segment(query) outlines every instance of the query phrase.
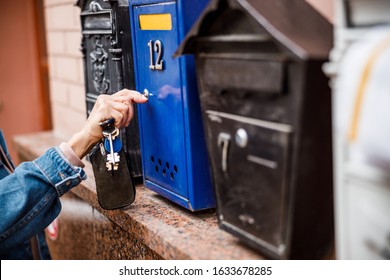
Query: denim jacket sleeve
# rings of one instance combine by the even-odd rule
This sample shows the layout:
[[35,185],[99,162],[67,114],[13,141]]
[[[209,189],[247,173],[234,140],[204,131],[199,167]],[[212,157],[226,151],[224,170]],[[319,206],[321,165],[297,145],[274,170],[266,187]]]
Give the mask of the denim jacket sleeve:
[[0,253],[5,251],[26,240],[38,233],[48,226],[60,212],[61,208],[59,197],[66,193],[86,178],[85,172],[79,167],[73,167],[68,161],[57,146],[48,150],[45,154],[33,161],[23,163],[15,169],[14,173],[5,177],[0,180],[0,209],[1,213],[0,226]]

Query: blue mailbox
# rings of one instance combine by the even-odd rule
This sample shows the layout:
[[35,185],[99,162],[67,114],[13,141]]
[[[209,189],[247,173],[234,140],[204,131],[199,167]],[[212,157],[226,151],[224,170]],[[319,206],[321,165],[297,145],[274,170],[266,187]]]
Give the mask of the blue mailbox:
[[148,92],[149,102],[139,107],[140,132],[144,185],[148,188],[176,203],[192,211],[215,207],[215,197],[211,181],[211,175],[205,142],[195,70],[194,60],[192,56],[173,58],[173,54],[189,29],[207,4],[207,0],[188,1],[146,0],[130,0],[129,4],[133,41],[134,64],[136,81],[136,89],[141,92]]

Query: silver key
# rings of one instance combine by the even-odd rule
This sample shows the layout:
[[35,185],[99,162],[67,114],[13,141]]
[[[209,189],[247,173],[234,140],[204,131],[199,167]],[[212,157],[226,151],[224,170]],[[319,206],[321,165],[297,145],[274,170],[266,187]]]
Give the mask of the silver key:
[[114,151],[113,144],[113,140],[119,135],[119,131],[116,127],[112,126],[108,126],[103,129],[103,136],[108,139],[110,148],[110,151],[107,152],[106,165],[108,171],[117,170],[118,170],[119,166],[120,157],[118,153]]

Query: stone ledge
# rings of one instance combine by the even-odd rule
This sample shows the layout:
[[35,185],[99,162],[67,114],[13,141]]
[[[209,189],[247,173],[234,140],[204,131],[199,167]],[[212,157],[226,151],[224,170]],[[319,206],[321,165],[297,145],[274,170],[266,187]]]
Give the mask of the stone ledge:
[[[125,231],[133,235],[145,245],[165,259],[206,259],[215,260],[264,259],[261,255],[246,247],[231,235],[219,229],[215,210],[210,210],[193,213],[172,203],[141,185],[136,186],[137,193],[135,201],[131,206],[125,209],[108,211],[101,208],[97,200],[95,183],[91,165],[88,161],[84,160],[85,168],[88,178],[71,192],[92,206]],[[31,160],[43,154],[47,149],[60,143],[63,139],[57,136],[52,131],[13,137],[13,144],[21,160]]]

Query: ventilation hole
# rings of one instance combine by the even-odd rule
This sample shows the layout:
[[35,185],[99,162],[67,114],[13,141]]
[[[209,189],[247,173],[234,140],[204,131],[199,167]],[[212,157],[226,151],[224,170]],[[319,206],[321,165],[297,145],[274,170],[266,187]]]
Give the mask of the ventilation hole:
[[165,169],[163,169],[162,172],[164,176],[166,176],[166,172],[167,173]]
[[178,170],[178,169],[176,165],[174,165],[174,170],[177,174]]
[[166,168],[169,169],[170,167],[169,162],[166,162]]
[[170,174],[170,177],[173,181],[174,179],[174,173],[172,171]]
[[154,159],[155,160],[153,155],[152,157],[151,155],[151,162],[154,163]]
[[160,167],[156,166],[155,167],[156,172],[159,172],[159,168]]
[[161,159],[158,159],[158,163],[161,167],[162,166],[162,162]]

